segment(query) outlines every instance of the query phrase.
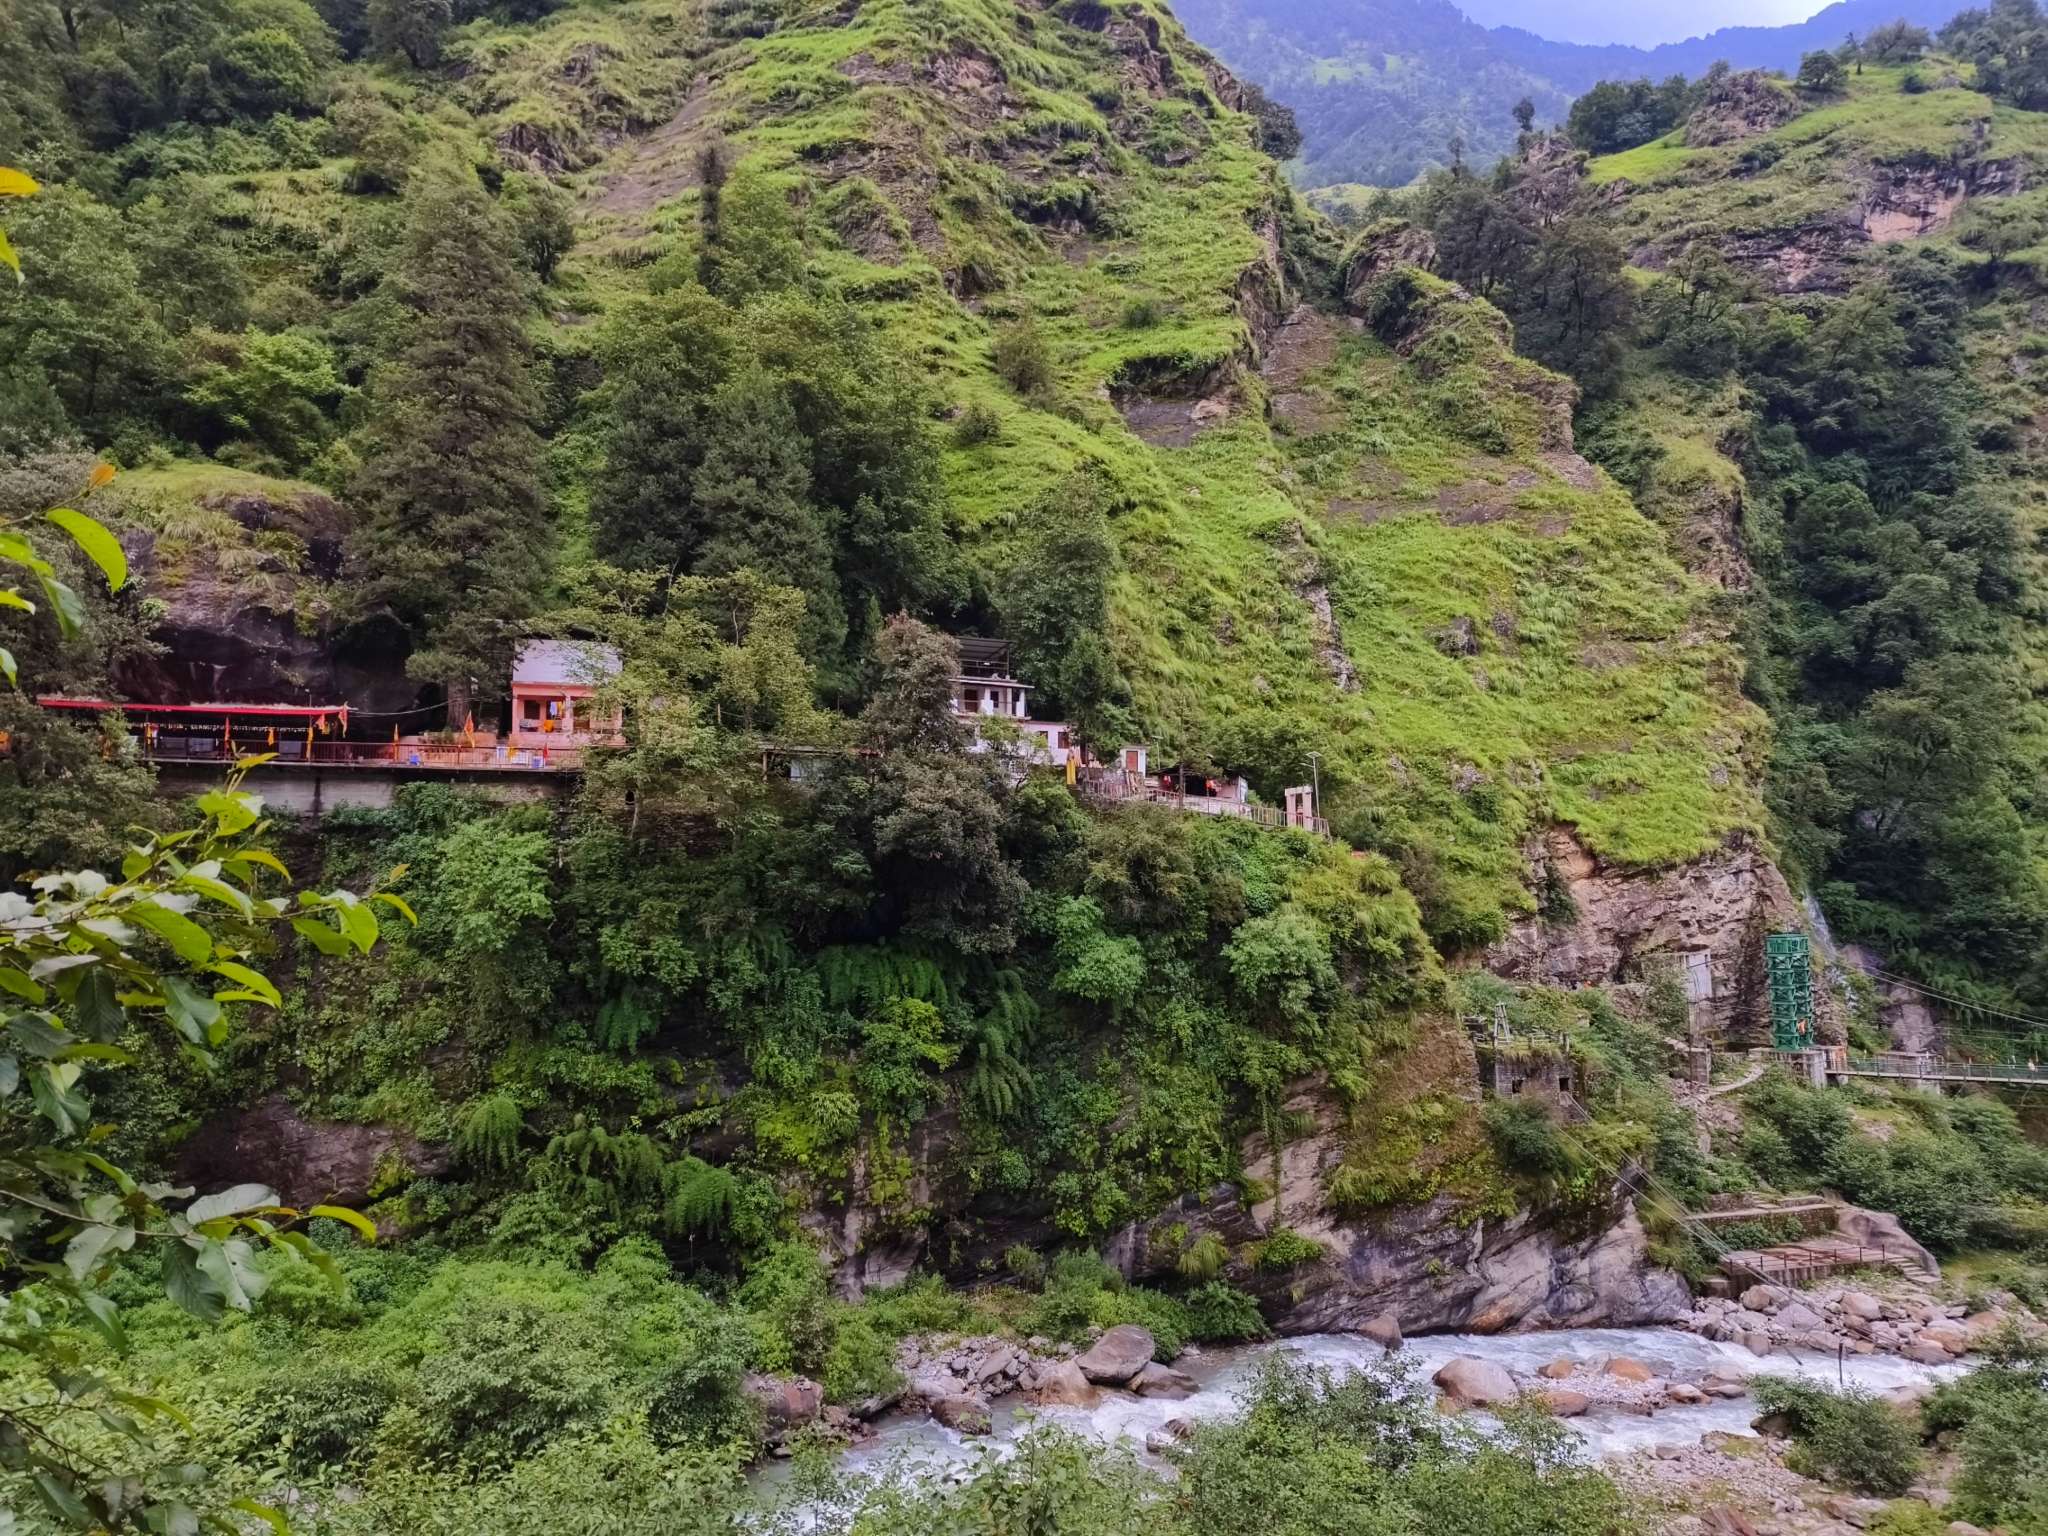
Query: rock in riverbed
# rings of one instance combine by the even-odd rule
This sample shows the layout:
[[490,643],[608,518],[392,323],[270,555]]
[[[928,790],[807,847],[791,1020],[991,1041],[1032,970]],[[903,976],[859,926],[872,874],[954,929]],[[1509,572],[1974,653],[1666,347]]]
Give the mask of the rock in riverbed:
[[1497,1364],[1470,1356],[1460,1356],[1450,1361],[1436,1372],[1432,1380],[1443,1392],[1446,1405],[1455,1411],[1473,1407],[1486,1407],[1511,1402],[1519,1395],[1517,1385],[1507,1370]]
[[991,1433],[992,1420],[988,1403],[980,1397],[966,1393],[957,1393],[931,1400],[930,1409],[933,1420],[964,1435],[977,1436]]
[[1193,1396],[1199,1389],[1199,1384],[1187,1374],[1156,1362],[1149,1362],[1131,1379],[1130,1388],[1142,1397],[1173,1399],[1183,1399]]
[[1137,1325],[1124,1324],[1110,1328],[1084,1353],[1074,1362],[1089,1381],[1101,1385],[1125,1386],[1152,1360],[1156,1344],[1151,1332]]

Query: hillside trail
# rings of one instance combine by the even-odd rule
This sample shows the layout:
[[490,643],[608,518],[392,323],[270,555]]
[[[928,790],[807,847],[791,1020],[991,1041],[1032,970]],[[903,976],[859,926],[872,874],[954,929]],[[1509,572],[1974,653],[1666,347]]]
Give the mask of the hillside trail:
[[621,219],[619,233],[638,235],[650,232],[649,216],[665,203],[703,184],[697,150],[711,137],[704,127],[718,101],[711,83],[701,76],[693,83],[675,114],[666,123],[632,142],[629,152],[615,170],[594,187],[594,196],[586,194],[585,217],[609,216]]
[[1709,1089],[1706,1097],[1712,1098],[1725,1096],[1736,1092],[1757,1082],[1764,1074],[1767,1069],[1767,1064],[1759,1064],[1754,1066],[1745,1074],[1732,1082]]

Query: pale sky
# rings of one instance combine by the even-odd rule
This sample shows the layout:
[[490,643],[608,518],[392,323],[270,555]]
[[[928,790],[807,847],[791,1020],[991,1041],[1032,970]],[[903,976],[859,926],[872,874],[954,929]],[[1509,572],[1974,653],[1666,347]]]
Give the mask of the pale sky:
[[1513,25],[1555,40],[1586,43],[1622,43],[1645,47],[1701,35],[1722,27],[1738,25],[1783,25],[1805,20],[1823,7],[1827,0],[1631,0],[1627,5],[1605,0],[1458,0],[1461,10],[1483,26]]

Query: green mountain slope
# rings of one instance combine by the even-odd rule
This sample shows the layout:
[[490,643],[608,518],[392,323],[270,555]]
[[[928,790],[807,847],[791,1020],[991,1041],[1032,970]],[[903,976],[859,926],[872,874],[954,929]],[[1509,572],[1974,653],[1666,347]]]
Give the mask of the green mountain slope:
[[[733,168],[722,201],[793,241],[805,283],[867,317],[928,390],[951,542],[967,562],[948,602],[1002,589],[1041,501],[1079,469],[1106,482],[1120,557],[1106,639],[1129,685],[1122,726],[1195,771],[1247,772],[1265,795],[1308,778],[1311,750],[1332,805],[1439,891],[1438,931],[1459,945],[1497,934],[1503,912],[1529,911],[1522,840],[1553,820],[1576,825],[1594,852],[1641,865],[1686,859],[1756,820],[1732,653],[1700,638],[1699,593],[1664,556],[1661,538],[1610,485],[1571,460],[1564,384],[1534,377],[1520,396],[1493,387],[1504,343],[1481,323],[1447,363],[1399,352],[1331,312],[1332,250],[1259,151],[1234,84],[1157,9],[868,5],[851,21],[820,11],[713,13],[642,3],[560,11],[531,26],[475,21],[444,42],[449,81],[350,66],[321,121],[337,152],[305,166],[202,171],[179,184],[260,282],[362,382],[383,297],[361,284],[396,237],[397,182],[444,145],[551,176],[573,194],[578,238],[531,325],[561,405],[550,457],[560,561],[589,549],[613,406],[602,388],[577,405],[645,295],[697,270],[706,239],[703,156]],[[1028,330],[1050,366],[1026,396],[998,375],[996,346]],[[333,396],[318,435],[331,477],[370,451]],[[227,128],[176,131],[219,155],[251,155]],[[264,450],[229,425],[215,452],[258,468]],[[35,288],[0,315],[0,324],[34,326]],[[33,271],[36,226],[21,233]]]
[[[1717,147],[1687,147],[1684,132],[1590,164],[1587,183],[1645,279],[1652,324],[1613,409],[1613,443],[1647,446],[1639,497],[1653,515],[1699,527],[1704,506],[1737,530],[1761,581],[1750,645],[1753,687],[1779,717],[1773,794],[1790,851],[1824,893],[1839,924],[1958,986],[2039,993],[2033,938],[2040,930],[2042,688],[2040,383],[2030,357],[2040,270],[2040,174],[2048,162],[2048,117],[1968,87],[1963,67],[1938,58],[1907,70],[1867,68],[1845,78],[1843,91],[1778,127]],[[1987,712],[1973,759],[1903,725],[1902,713],[1933,688],[1956,710]],[[1669,318],[1680,294],[1706,292],[1734,309],[1704,328]],[[1859,767],[1874,752],[1898,772],[1917,750],[1924,788]],[[1915,620],[1905,612],[1935,589],[1950,593]],[[1980,687],[2000,704],[1971,703]]]
[[[292,1255],[194,1249],[39,1209],[3,1254],[56,1282],[106,1258],[94,1335],[36,1341],[74,1404],[78,1360],[190,1402],[133,1482],[98,1475],[135,1459],[122,1417],[39,1403],[79,1427],[82,1471],[40,1497],[193,1500],[211,1510],[285,1491],[334,1534],[778,1529],[750,1504],[744,1469],[883,1412],[904,1392],[971,1426],[933,1335],[1002,1335],[972,1348],[991,1392],[1031,1340],[1147,1329],[1163,1365],[1191,1343],[1366,1324],[1483,1329],[1673,1322],[1711,1257],[1668,1213],[1629,1207],[1638,1168],[1683,1200],[1825,1180],[1909,1210],[1928,1241],[2020,1232],[2043,1182],[2015,1121],[1923,1097],[1920,1134],[1854,1134],[1847,1109],[1774,1076],[1716,1142],[1666,1075],[1667,1042],[1697,1021],[1673,965],[1680,950],[1736,983],[1707,1015],[1754,1032],[1751,942],[1793,920],[1770,831],[1864,935],[1917,924],[1909,936],[1960,969],[1958,935],[2003,921],[1986,995],[2026,1000],[2030,907],[2024,755],[1974,749],[2012,711],[1981,669],[2025,615],[1994,509],[1958,492],[2005,451],[1956,392],[2001,351],[1970,324],[2029,291],[2002,274],[1848,252],[1844,287],[1784,298],[1665,247],[1688,174],[1702,196],[1835,174],[1788,146],[1771,164],[1639,154],[1632,191],[1564,146],[1537,144],[1499,179],[1443,178],[1411,200],[1424,232],[1393,219],[1339,242],[1262,148],[1285,130],[1151,0],[594,0],[456,15],[441,0],[166,0],[140,11],[0,0],[0,153],[43,180],[3,214],[25,281],[0,285],[0,518],[80,492],[119,527],[134,580],[116,594],[73,569],[86,623],[76,636],[48,610],[8,620],[8,643],[32,688],[348,701],[357,742],[490,728],[516,641],[599,636],[618,648],[622,737],[508,804],[443,781],[251,833],[277,850],[240,867],[260,893],[315,888],[343,928],[307,921],[236,965],[124,1002],[192,1049],[110,1048],[122,1017],[76,964],[11,983],[93,1038],[9,1025],[61,1137],[35,1187],[125,1210],[101,1161],[303,1206],[343,1199],[381,1224],[363,1245],[326,1219]],[[1267,805],[1305,781],[1322,790],[1336,837],[1146,804],[1111,806],[1062,775],[1014,772],[954,715],[961,653],[948,634],[1010,637],[1045,710],[1186,778],[1242,774]],[[10,879],[52,864],[119,866],[115,826],[176,816],[118,734],[0,698],[0,862]],[[1041,1518],[1117,1533],[1221,1518],[1079,1447],[1040,1441],[965,1490],[849,1491],[802,1530],[928,1529]],[[1461,1442],[1445,1453],[1498,1489],[1476,1529],[1619,1527],[1598,1474]],[[193,978],[217,958],[168,907],[136,924]],[[163,865],[227,925],[258,913],[216,876]],[[373,953],[346,892],[394,892]],[[1729,263],[1778,270],[1731,216]],[[24,1459],[0,1457],[0,1503],[27,1497]],[[1533,1091],[1482,1091],[1481,1051]]]
[[[1151,11],[1114,12],[1090,24],[966,11],[943,37],[921,33],[914,12],[880,8],[855,28],[788,27],[701,83],[735,146],[811,207],[846,196],[846,168],[872,181],[903,233],[870,255],[814,214],[805,229],[812,268],[839,291],[860,296],[927,369],[948,415],[983,409],[999,422],[991,442],[949,449],[944,466],[964,547],[999,582],[1021,513],[1076,468],[1098,467],[1115,487],[1120,555],[1110,642],[1132,685],[1133,717],[1160,759],[1250,773],[1268,794],[1304,774],[1313,748],[1338,801],[1381,817],[1391,844],[1435,848],[1476,909],[1516,903],[1521,833],[1551,817],[1578,823],[1598,851],[1645,864],[1690,856],[1751,817],[1725,652],[1675,649],[1697,599],[1622,497],[1569,467],[1558,383],[1503,397],[1482,383],[1501,344],[1482,326],[1440,378],[1325,314],[1277,327],[1326,281],[1315,236],[1251,143],[1231,85]],[[1021,401],[991,369],[992,348],[1017,323],[1030,323],[1048,348],[1054,376],[1044,401]],[[596,172],[593,255],[634,227],[605,210],[647,165],[639,150]],[[1438,635],[1460,620],[1478,624],[1475,656],[1445,656]],[[792,92],[818,110],[750,122]],[[1300,409],[1272,416],[1276,367]],[[1591,676],[1579,658],[1603,647],[1611,661]],[[666,217],[687,235],[690,192]]]

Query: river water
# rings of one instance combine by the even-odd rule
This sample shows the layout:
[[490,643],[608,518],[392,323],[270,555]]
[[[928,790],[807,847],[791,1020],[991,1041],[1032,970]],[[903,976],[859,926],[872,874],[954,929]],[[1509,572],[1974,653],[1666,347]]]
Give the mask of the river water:
[[[966,1439],[920,1415],[894,1415],[879,1423],[875,1437],[845,1452],[840,1466],[849,1473],[875,1473],[890,1469],[935,1471],[972,1461],[991,1448],[998,1449],[1034,1423],[1052,1422],[1102,1440],[1126,1439],[1138,1447],[1170,1418],[1200,1420],[1228,1416],[1237,1407],[1237,1392],[1260,1357],[1283,1350],[1340,1373],[1381,1357],[1380,1346],[1352,1335],[1319,1334],[1184,1356],[1175,1365],[1200,1381],[1202,1390],[1186,1400],[1147,1399],[1111,1392],[1093,1409],[1031,1406],[1019,1392],[995,1400],[991,1437]],[[1633,1356],[1667,1379],[1694,1382],[1711,1371],[1740,1376],[1805,1374],[1833,1386],[1839,1381],[1874,1391],[1953,1378],[1964,1371],[1960,1365],[1931,1367],[1893,1357],[1775,1353],[1761,1359],[1739,1345],[1717,1343],[1674,1328],[1569,1330],[1511,1335],[1433,1335],[1408,1340],[1402,1352],[1421,1384],[1456,1356],[1476,1356],[1528,1377],[1549,1361],[1565,1357],[1594,1365],[1613,1355]],[[1660,1408],[1652,1418],[1597,1407],[1569,1422],[1589,1460],[1658,1444],[1693,1443],[1710,1430],[1747,1433],[1757,1408],[1748,1397]]]

